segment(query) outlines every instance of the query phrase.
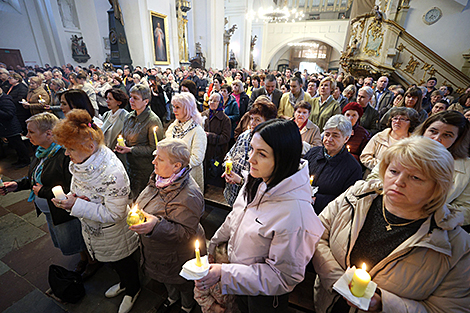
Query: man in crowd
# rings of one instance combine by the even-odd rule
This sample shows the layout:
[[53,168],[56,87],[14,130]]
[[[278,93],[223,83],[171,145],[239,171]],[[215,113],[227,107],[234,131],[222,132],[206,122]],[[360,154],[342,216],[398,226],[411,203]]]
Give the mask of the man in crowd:
[[388,86],[389,80],[386,76],[382,76],[378,79],[376,87],[374,91],[375,101],[375,109],[379,112],[384,108],[389,106],[393,99],[393,93],[387,88]]
[[309,94],[303,91],[302,87],[302,82],[301,78],[295,76],[290,79],[290,92],[283,94],[278,109],[278,116],[288,119],[293,117],[294,113],[294,106],[298,103],[303,100],[310,102],[312,100]]
[[276,79],[274,75],[270,74],[268,74],[265,78],[265,85],[262,87],[253,90],[249,103],[249,107],[248,111],[251,109],[252,105],[257,98],[262,95],[266,95],[276,106],[278,109],[280,104],[281,98],[283,95],[281,91],[276,88]]
[[310,79],[307,86],[307,90],[306,90],[309,95],[313,98],[319,97],[319,94],[317,92],[318,85],[318,81],[313,79]]

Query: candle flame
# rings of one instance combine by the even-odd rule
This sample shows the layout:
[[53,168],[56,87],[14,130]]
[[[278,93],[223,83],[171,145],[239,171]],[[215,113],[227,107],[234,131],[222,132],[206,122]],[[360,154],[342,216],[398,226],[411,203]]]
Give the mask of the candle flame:
[[136,204],[132,207],[131,212],[134,213],[138,213],[138,209],[139,211],[138,206],[137,204]]
[[158,126],[155,126],[154,128],[154,132],[156,132],[158,128]]
[[362,268],[365,272],[366,270],[366,265],[367,264],[363,263]]
[[195,243],[195,248],[198,249],[199,249],[199,242],[197,239]]
[[121,139],[123,138],[122,135],[119,135],[118,138]]

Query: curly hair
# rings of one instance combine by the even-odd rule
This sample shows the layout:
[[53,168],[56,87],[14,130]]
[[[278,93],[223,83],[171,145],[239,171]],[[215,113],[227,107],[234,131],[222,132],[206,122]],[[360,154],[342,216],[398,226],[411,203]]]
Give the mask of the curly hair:
[[104,145],[104,135],[100,128],[92,122],[92,118],[86,110],[80,109],[73,109],[66,115],[65,119],[60,120],[53,129],[53,133],[54,141],[67,148],[83,151],[88,153],[92,151],[90,147],[90,143],[95,143],[99,145]]

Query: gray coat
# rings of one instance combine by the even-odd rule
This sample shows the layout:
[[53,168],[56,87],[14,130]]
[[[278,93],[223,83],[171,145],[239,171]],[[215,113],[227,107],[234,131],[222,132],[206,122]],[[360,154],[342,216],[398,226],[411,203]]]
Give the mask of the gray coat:
[[205,238],[204,230],[199,222],[204,210],[204,198],[197,184],[189,174],[191,170],[187,169],[177,180],[168,186],[161,188],[155,187],[155,173],[151,177],[149,182],[136,201],[139,208],[157,217],[158,221],[152,232],[146,235],[141,235],[141,250],[142,256],[141,260],[145,274],[159,282],[173,284],[183,284],[186,280],[178,275],[185,262],[195,257],[195,242],[197,238],[201,245],[201,256],[206,255]]
[[162,140],[164,136],[162,123],[157,115],[151,111],[148,105],[145,110],[139,115],[134,111],[129,114],[123,125],[122,133],[127,147],[131,147],[131,152],[126,154],[126,164],[127,170],[131,183],[131,198],[135,199],[145,187],[153,170],[152,159],[153,161],[153,152],[156,148],[156,146],[153,129],[156,125],[158,127],[157,134],[158,140]]

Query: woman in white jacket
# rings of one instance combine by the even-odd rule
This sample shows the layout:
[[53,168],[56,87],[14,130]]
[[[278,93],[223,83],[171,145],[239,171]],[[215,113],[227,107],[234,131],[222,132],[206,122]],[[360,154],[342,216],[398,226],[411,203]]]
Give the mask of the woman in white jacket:
[[190,159],[191,175],[199,186],[204,195],[203,163],[205,156],[207,141],[207,137],[203,127],[204,120],[197,109],[195,96],[188,92],[183,92],[172,97],[172,102],[173,112],[175,116],[175,121],[171,124],[169,126],[166,132],[166,138],[176,138],[184,140],[190,149]]
[[120,277],[120,283],[113,286],[105,293],[105,297],[114,297],[125,291],[125,295],[119,309],[119,313],[129,312],[140,291],[140,285],[138,275],[138,266],[132,255],[138,246],[138,238],[137,234],[129,230],[126,221],[127,213],[128,195],[130,191],[129,180],[123,165],[112,151],[104,145],[104,137],[102,131],[93,123],[89,114],[84,110],[73,110],[67,114],[65,119],[59,122],[52,131],[56,141],[67,149],[65,154],[69,156],[71,161],[69,168],[72,174],[71,191],[65,200],[53,199],[54,204],[58,207],[70,211],[71,215],[79,218],[82,225],[82,234],[88,250],[93,259],[102,262],[110,262]]
[[234,173],[225,176],[228,183],[236,183],[244,185],[233,206],[233,210],[211,240],[208,251],[210,261],[217,245],[228,241],[227,249],[230,264],[212,264],[208,275],[195,283],[197,287],[204,291],[220,281],[222,294],[236,294],[239,308],[242,312],[287,312],[288,296],[295,286],[303,280],[306,266],[311,259],[324,229],[311,204],[311,188],[309,182],[307,162],[300,159],[302,147],[301,135],[296,124],[292,121],[276,119],[262,123],[256,128],[251,142],[252,150],[249,161],[250,165],[250,173],[243,178]]

